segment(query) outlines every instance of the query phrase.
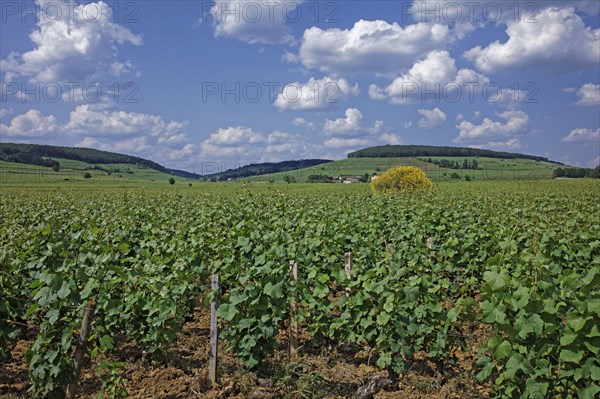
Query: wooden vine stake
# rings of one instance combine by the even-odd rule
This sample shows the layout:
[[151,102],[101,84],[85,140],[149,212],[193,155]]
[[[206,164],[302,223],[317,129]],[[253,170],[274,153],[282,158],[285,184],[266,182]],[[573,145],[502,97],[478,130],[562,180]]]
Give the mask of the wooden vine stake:
[[352,276],[351,274],[353,266],[353,263],[352,252],[347,252],[343,255],[345,256],[345,271],[346,277],[348,280],[352,280]]
[[387,247],[387,252],[389,259],[389,268],[391,274],[393,270],[393,265],[394,255],[396,251],[396,248],[394,244],[388,244]]
[[[352,274],[353,263],[352,252],[348,252],[344,253],[345,263],[344,269],[346,277],[350,282],[352,279]],[[351,289],[348,287],[346,287],[346,292],[347,294],[351,292]]]
[[72,381],[68,386],[65,395],[67,399],[75,399],[78,386],[78,382],[83,365],[87,348],[87,342],[90,335],[91,325],[95,311],[96,305],[95,301],[89,301],[84,312],[82,324],[80,332],[79,340],[74,356],[74,375]]
[[426,246],[430,251],[433,247],[433,239],[432,237],[428,237],[426,240]]
[[218,304],[219,282],[219,274],[213,274],[211,280],[211,289],[215,294],[210,305],[211,316],[210,325],[210,337],[209,360],[209,370],[208,375],[209,379],[209,383],[211,387],[217,384],[217,368],[218,346],[218,331],[217,314]]
[[[298,324],[296,319],[297,309],[296,294],[291,298],[290,307],[290,333],[289,337],[290,357],[291,361],[296,361],[298,357]],[[289,262],[290,266],[290,270],[292,279],[297,283],[298,279],[298,267],[297,262],[293,261]]]

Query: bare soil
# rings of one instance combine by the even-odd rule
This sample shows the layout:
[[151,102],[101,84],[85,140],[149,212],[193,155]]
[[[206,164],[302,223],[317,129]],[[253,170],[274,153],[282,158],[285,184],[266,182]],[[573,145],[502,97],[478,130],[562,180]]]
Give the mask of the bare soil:
[[[160,359],[147,359],[139,348],[132,345],[123,345],[111,355],[110,360],[124,362],[124,369],[120,372],[129,397],[134,399],[225,398],[314,398],[333,399],[354,397],[357,390],[375,376],[389,377],[385,371],[379,370],[375,365],[376,355],[364,349],[344,346],[325,345],[318,347],[312,344],[310,335],[305,332],[300,334],[300,359],[294,363],[289,362],[287,351],[282,350],[259,366],[257,372],[247,372],[225,348],[220,347],[219,368],[219,384],[211,389],[208,383],[209,312],[202,308],[197,308],[190,320],[184,326],[176,341],[165,349]],[[476,354],[477,341],[481,339],[482,331],[473,331],[473,337],[469,340],[470,350],[466,352],[457,347],[453,353],[456,362],[444,368],[442,374],[436,366],[421,356],[406,375],[396,375],[393,386],[376,394],[375,399],[405,399],[488,398],[489,387],[476,382],[474,365]],[[35,336],[25,336],[14,345],[11,359],[0,366],[0,399],[30,398],[27,365],[24,357]],[[95,364],[88,364],[81,377],[78,397],[86,399],[96,398],[101,387]]]

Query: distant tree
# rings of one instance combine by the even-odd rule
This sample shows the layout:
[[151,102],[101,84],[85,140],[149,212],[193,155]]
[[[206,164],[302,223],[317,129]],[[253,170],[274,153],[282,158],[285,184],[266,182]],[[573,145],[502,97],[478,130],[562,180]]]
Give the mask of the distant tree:
[[599,164],[596,168],[588,170],[587,177],[594,178],[600,178],[600,166]]
[[472,169],[477,170],[478,168],[478,164],[476,159],[473,159],[472,162]]
[[55,171],[58,172],[60,170],[60,166],[58,163],[57,165],[55,165],[51,168]]
[[325,175],[312,174],[314,175],[309,175],[307,179],[309,183],[331,183],[332,181],[330,177]]
[[471,176],[469,175],[465,175],[465,180],[467,181],[471,181]]
[[459,179],[461,178],[459,174],[455,172],[451,173],[450,177],[454,179]]
[[364,183],[369,182],[369,175],[370,174],[367,173],[363,174],[360,178],[359,176],[359,181]]
[[565,169],[565,177],[576,178],[582,178],[586,176],[586,170],[582,168],[569,168]]
[[172,177],[170,177],[168,181],[170,185],[174,185],[175,183],[175,179]]
[[188,183],[188,186],[191,187],[192,187],[192,183]]
[[469,169],[469,163],[467,159],[464,159],[463,164],[463,169]]
[[89,172],[87,172],[83,174],[83,178],[85,179],[89,179],[93,177],[92,176]]
[[285,177],[284,175],[284,181],[288,184],[297,182],[296,181],[296,180],[294,176],[292,176],[286,175]]
[[559,167],[560,168],[555,169],[553,173],[553,177],[555,178],[560,177],[564,177],[565,173],[564,169]]

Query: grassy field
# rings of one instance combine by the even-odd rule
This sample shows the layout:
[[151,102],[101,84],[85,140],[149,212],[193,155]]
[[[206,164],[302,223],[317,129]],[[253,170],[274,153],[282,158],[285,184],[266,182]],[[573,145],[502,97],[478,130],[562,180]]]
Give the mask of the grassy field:
[[[79,161],[62,159],[55,159],[61,163],[61,169],[56,171],[51,168],[25,164],[0,161],[0,183],[4,186],[25,186],[29,185],[42,186],[46,185],[55,186],[93,186],[97,185],[104,186],[122,186],[146,184],[167,185],[171,175],[144,167],[131,164],[104,164],[94,165]],[[83,178],[85,173],[89,173],[92,177],[88,179]],[[180,182],[186,180],[181,178],[174,178]]]
[[416,166],[424,170],[431,179],[438,180],[454,180],[449,176],[455,172],[462,178],[467,175],[479,179],[505,179],[509,180],[526,179],[544,179],[552,177],[552,173],[559,165],[547,162],[540,162],[523,159],[472,158],[457,157],[431,157],[431,159],[445,159],[458,162],[461,166],[465,158],[470,162],[476,159],[480,170],[453,169],[442,168],[432,163],[422,161],[416,158],[350,158],[296,171],[264,175],[251,178],[252,181],[283,181],[285,176],[290,176],[295,178],[297,182],[306,182],[309,175],[342,176],[360,176],[366,173],[370,175],[379,174],[388,169],[395,166]]
[[[293,171],[262,175],[245,179],[250,182],[283,182],[286,176],[293,177],[297,183],[306,183],[310,175],[320,175],[332,177],[349,177],[379,174],[392,167],[403,165],[417,166],[426,172],[428,177],[436,181],[457,181],[450,176],[455,173],[463,179],[467,176],[475,179],[498,180],[548,179],[552,177],[553,170],[557,168],[558,164],[519,159],[467,158],[469,162],[477,160],[479,169],[475,170],[442,168],[432,163],[413,158],[351,158]],[[93,186],[166,185],[171,175],[141,166],[130,164],[91,164],[79,161],[59,158],[52,158],[60,163],[61,167],[57,172],[47,167],[0,161],[0,184],[7,186],[19,186],[26,185]],[[431,157],[431,159],[447,159],[462,164],[465,158],[455,157]],[[179,184],[191,182],[186,179],[174,177]],[[88,172],[92,177],[86,180],[83,176]]]

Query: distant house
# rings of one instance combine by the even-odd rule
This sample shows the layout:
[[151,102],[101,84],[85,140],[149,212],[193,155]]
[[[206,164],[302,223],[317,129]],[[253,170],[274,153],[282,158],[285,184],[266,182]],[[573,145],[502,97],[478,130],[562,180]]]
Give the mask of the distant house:
[[348,177],[343,180],[343,183],[348,184],[354,183],[358,183],[361,181],[358,178],[354,177]]
[[343,183],[343,181],[342,177],[337,176],[333,176],[332,178],[331,176],[331,181],[334,183]]

